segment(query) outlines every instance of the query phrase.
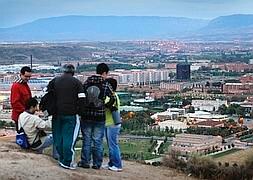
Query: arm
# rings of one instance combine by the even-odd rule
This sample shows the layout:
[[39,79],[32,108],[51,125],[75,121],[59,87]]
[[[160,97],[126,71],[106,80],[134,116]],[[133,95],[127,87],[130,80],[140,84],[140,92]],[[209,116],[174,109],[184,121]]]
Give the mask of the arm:
[[78,95],[77,104],[78,114],[81,115],[83,111],[84,112],[85,110],[83,109],[85,102],[85,98],[86,96],[84,92],[84,89],[80,81],[78,79],[77,88],[77,97]]
[[11,90],[11,105],[13,110],[14,108],[16,112],[21,113],[25,110],[25,108],[23,104],[22,104],[20,100],[21,98],[18,85],[17,84],[13,84]]
[[111,85],[107,82],[106,82],[104,86],[105,93],[105,97],[107,96],[109,97],[109,101],[105,103],[105,107],[110,109],[112,108],[114,103],[115,103],[116,98],[115,94],[112,89]]
[[35,127],[38,129],[42,130],[47,129],[51,129],[52,127],[52,121],[51,120],[47,120],[45,121],[38,117],[39,116],[34,115],[35,119],[34,124],[35,122]]
[[51,80],[47,86],[47,92],[51,90],[54,90],[55,89],[54,84],[55,82],[55,78]]

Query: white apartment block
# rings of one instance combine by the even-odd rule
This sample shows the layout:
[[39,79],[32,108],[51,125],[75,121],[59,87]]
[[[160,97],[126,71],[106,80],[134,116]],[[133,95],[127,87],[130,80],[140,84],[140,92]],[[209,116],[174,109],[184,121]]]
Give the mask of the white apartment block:
[[180,129],[184,130],[188,128],[188,125],[186,123],[176,120],[165,120],[167,121],[158,122],[158,126],[160,127],[160,130],[164,130],[162,131],[166,130],[166,127],[170,128],[168,129],[173,128],[175,131],[175,129],[180,130]]
[[192,103],[191,103],[195,110],[206,111],[212,112],[213,111],[217,111],[220,106],[225,105],[227,106],[227,101],[225,100],[215,99],[217,100],[192,100]]
[[199,111],[195,111],[195,113],[188,113],[184,115],[186,116],[184,116],[189,123],[189,121],[197,123],[199,122],[211,120],[214,121],[224,121],[222,122],[228,121],[228,117],[227,115],[213,114],[209,113],[211,112]]
[[192,87],[192,83],[182,82],[161,82],[160,84],[160,88],[163,89],[165,89],[171,91],[181,91],[186,88],[190,88]]
[[157,120],[161,121],[168,120],[175,120],[179,117],[181,117],[185,115],[185,109],[179,108],[168,108],[166,111],[162,112],[155,113],[155,114],[151,116],[151,118]]
[[112,76],[117,80],[119,84],[123,84],[144,85],[148,85],[154,83],[158,83],[163,81],[167,81],[171,78],[169,78],[169,73],[172,71],[165,69],[161,70],[155,69],[149,69],[145,70],[117,70],[113,72],[111,72],[111,76]]

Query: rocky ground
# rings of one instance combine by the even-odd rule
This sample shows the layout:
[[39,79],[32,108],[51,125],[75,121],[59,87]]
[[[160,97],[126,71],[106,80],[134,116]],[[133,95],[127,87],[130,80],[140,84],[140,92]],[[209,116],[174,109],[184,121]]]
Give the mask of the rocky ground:
[[76,170],[67,170],[62,168],[57,165],[57,161],[46,155],[39,155],[32,152],[28,152],[20,149],[14,142],[14,138],[4,137],[0,137],[0,179],[3,180],[45,180],[56,180],[60,179],[77,180],[91,180],[95,179],[100,180],[116,180],[123,179],[140,180],[144,179],[157,180],[161,180],[170,179],[179,180],[194,179],[183,174],[179,173],[175,170],[164,167],[158,167],[150,166],[128,161],[124,161],[124,168],[122,172],[113,172],[108,170],[100,169],[102,170],[85,169],[79,168]]

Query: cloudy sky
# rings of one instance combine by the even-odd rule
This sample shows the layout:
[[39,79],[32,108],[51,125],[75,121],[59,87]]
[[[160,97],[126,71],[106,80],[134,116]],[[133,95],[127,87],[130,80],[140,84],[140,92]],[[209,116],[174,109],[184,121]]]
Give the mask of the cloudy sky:
[[109,15],[126,16],[170,16],[194,18],[211,19],[220,16],[234,14],[253,14],[253,0],[0,0],[0,27],[9,27],[33,21],[37,19],[56,16],[71,15],[105,16]]

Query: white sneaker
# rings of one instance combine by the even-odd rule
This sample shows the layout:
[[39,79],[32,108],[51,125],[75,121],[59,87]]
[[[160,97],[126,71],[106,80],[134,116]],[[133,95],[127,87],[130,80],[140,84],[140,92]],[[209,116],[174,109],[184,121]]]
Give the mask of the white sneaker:
[[114,166],[110,167],[109,165],[108,169],[112,171],[118,172],[122,171],[122,168],[118,168]]
[[108,169],[109,167],[109,165],[107,164],[105,164],[103,165],[102,166],[103,169]]
[[76,163],[71,165],[72,166],[67,166],[60,162],[58,162],[60,166],[66,169],[75,170],[77,168],[77,164]]

